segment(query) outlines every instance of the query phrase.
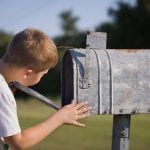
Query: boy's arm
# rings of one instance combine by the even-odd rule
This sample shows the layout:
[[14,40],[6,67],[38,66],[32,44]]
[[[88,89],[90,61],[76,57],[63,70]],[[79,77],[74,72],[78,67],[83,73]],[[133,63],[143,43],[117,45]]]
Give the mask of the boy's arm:
[[14,149],[12,150],[20,150],[25,149],[32,146],[33,145],[39,142],[49,134],[55,129],[61,125],[62,123],[61,121],[56,119],[55,113],[54,115],[43,122],[33,127],[27,129],[15,135],[4,138],[7,143]]
[[85,102],[81,102],[83,103],[75,104],[73,103],[66,106],[61,109],[54,114],[46,120],[43,122],[35,126],[25,130],[15,135],[7,137],[5,137],[6,142],[15,150],[20,150],[25,149],[39,142],[47,136],[54,130],[61,125],[65,123],[71,124],[79,126],[84,127],[85,125],[78,122],[77,120],[80,119],[84,118],[87,116],[89,116],[89,111],[91,108],[87,106],[87,103]]

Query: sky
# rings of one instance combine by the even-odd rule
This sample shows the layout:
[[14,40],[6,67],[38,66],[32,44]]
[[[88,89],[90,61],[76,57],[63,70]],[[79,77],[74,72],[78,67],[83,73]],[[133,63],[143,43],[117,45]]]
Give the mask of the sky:
[[59,16],[61,12],[68,10],[72,10],[72,12],[74,16],[78,16],[80,18],[77,24],[78,28],[85,31],[87,30],[94,31],[94,28],[98,25],[106,21],[108,21],[112,19],[109,17],[107,12],[110,7],[116,9],[117,7],[117,2],[120,1],[127,2],[131,4],[131,5],[135,5],[135,0],[12,0],[0,0],[0,30],[3,30],[10,33],[15,34],[20,31],[28,27],[37,28],[41,30],[47,34],[52,37],[62,34],[61,25],[60,26],[61,21]]

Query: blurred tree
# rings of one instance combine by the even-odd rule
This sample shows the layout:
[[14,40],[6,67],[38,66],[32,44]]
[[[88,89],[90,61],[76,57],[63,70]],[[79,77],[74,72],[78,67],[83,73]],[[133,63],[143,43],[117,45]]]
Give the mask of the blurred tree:
[[10,41],[12,37],[12,35],[7,33],[3,31],[0,31],[0,58],[3,56],[7,48],[8,44]]
[[62,35],[55,37],[55,39],[54,39],[59,51],[57,52],[59,52],[60,60],[61,60],[64,53],[68,46],[69,48],[74,47],[78,48],[81,47],[79,48],[85,47],[86,37],[84,32],[79,30],[77,26],[77,22],[79,21],[79,17],[75,16],[73,16],[73,14],[71,10],[69,10],[62,12],[60,15],[61,22],[61,26],[63,33]]
[[76,34],[78,32],[78,28],[77,28],[76,24],[79,19],[78,17],[74,16],[73,15],[71,10],[69,10],[62,12],[60,15],[61,22],[61,26],[65,36],[70,36]]
[[150,1],[148,0],[137,0],[136,5],[134,6],[129,5],[131,4],[126,3],[123,1],[119,1],[118,4],[118,8],[116,9],[110,8],[108,12],[109,12],[109,14],[112,18],[112,22],[106,22],[102,24],[97,26],[96,29],[97,32],[108,32],[107,48],[150,48],[150,40],[149,36],[150,32]]

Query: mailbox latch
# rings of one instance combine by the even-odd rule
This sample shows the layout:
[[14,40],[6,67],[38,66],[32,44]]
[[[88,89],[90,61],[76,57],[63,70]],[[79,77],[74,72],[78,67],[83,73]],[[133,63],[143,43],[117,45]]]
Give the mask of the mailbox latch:
[[91,87],[92,83],[92,80],[87,77],[88,78],[84,78],[80,79],[80,88],[83,89],[89,89],[87,88]]

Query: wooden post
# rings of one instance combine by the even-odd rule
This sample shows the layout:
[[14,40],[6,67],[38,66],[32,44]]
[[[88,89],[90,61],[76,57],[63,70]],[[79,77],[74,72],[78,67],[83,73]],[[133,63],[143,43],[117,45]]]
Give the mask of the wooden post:
[[131,115],[114,115],[113,122],[113,128],[112,143],[112,150],[127,150],[129,149],[129,145],[130,129],[130,121]]
[[[131,115],[114,115],[113,122],[113,127],[112,144],[112,150],[128,150],[129,146],[130,127],[130,121]],[[105,33],[103,33],[89,32],[87,36],[86,47],[89,48],[106,49],[106,42],[107,34]]]

